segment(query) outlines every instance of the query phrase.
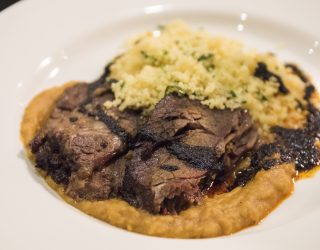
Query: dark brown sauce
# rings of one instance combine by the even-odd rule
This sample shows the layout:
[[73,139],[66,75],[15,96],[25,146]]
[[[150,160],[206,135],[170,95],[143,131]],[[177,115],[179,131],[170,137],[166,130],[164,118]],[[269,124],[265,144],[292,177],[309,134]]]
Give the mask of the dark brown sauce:
[[123,142],[130,144],[130,143],[132,139],[130,135],[120,126],[118,124],[114,119],[105,112],[101,106],[98,106],[96,111],[88,114],[89,116],[93,116],[97,119],[106,124],[109,129],[114,133],[120,137]]
[[254,73],[254,76],[259,78],[264,81],[267,81],[271,79],[272,78],[274,78],[279,85],[279,86],[278,90],[283,94],[287,94],[290,92],[284,84],[283,81],[280,76],[268,70],[267,66],[266,64],[262,62],[258,62],[257,66]]
[[307,103],[306,107],[304,107],[308,112],[306,125],[302,128],[296,129],[291,129],[278,126],[273,127],[271,130],[275,135],[275,141],[272,143],[262,145],[253,153],[249,167],[239,171],[235,175],[235,180],[233,184],[229,189],[230,190],[238,186],[243,186],[253,178],[256,174],[256,173],[262,169],[269,169],[276,165],[283,163],[294,163],[297,171],[302,172],[310,170],[316,167],[320,164],[320,153],[319,149],[316,145],[316,141],[320,138],[320,111],[312,104],[310,99],[315,91],[315,87],[310,83],[306,83],[304,98]]
[[192,166],[196,168],[205,169],[215,172],[220,172],[223,170],[223,166],[219,158],[215,155],[211,149],[207,147],[197,146],[191,146],[181,142],[173,140],[179,138],[179,135],[168,139],[164,139],[157,135],[153,133],[147,128],[142,128],[139,132],[137,141],[139,145],[139,140],[151,141],[154,144],[150,148],[143,153],[143,159],[148,159],[151,155],[154,150],[161,146],[165,146],[168,151],[179,159],[186,162]]
[[292,63],[289,63],[285,64],[286,69],[287,68],[290,68],[294,74],[298,76],[302,81],[306,83],[308,82],[308,78],[304,72],[296,65]]
[[301,179],[310,178],[314,177],[319,171],[320,170],[320,166],[317,166],[313,168],[308,171],[300,172],[295,176],[294,180],[296,181]]

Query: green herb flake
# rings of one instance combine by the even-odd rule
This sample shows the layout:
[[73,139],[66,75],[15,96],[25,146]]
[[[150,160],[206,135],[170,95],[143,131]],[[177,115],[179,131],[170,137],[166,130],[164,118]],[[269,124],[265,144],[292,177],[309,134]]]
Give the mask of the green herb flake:
[[148,60],[149,63],[154,66],[160,66],[160,62],[153,56],[147,53],[146,51],[142,50],[140,52],[143,57],[147,60]]
[[124,89],[123,88],[125,85],[125,81],[121,81],[120,84],[120,89]]
[[209,71],[210,72],[214,70],[215,66],[213,64],[209,64],[211,65],[205,66],[208,72]]
[[157,24],[157,29],[161,31],[163,31],[165,29],[165,25],[161,24],[159,24],[158,26]]
[[260,101],[263,102],[268,101],[268,98],[260,92],[260,91],[259,89],[256,93]]
[[185,94],[185,93],[179,86],[175,85],[169,85],[168,87],[167,85],[165,92],[165,96],[170,94],[174,93],[181,97],[182,96],[186,95]]
[[148,58],[149,58],[149,55],[147,54],[148,53],[143,50],[140,51],[140,52],[143,57]]
[[260,100],[263,102],[266,101],[268,101],[268,99],[265,95],[261,94]]
[[205,61],[213,58],[214,55],[211,53],[207,53],[209,54],[202,54],[198,59],[199,63],[201,61]]
[[228,92],[230,93],[228,94],[230,94],[232,98],[236,98],[237,97],[236,93],[232,90]]

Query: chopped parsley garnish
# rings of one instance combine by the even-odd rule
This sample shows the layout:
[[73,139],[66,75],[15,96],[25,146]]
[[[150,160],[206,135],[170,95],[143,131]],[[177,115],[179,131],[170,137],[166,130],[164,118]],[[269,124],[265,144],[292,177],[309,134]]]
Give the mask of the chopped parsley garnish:
[[268,99],[265,95],[260,92],[260,91],[259,89],[256,93],[261,102],[269,101],[268,100]]
[[265,95],[261,95],[261,101],[264,101],[262,102],[267,101],[268,101],[268,99]]
[[163,31],[165,29],[165,25],[161,24],[159,24],[158,26],[157,24],[157,29],[161,31]]
[[147,54],[148,53],[143,50],[140,51],[140,52],[142,56],[146,57],[144,58],[148,58],[151,57]]
[[147,60],[149,60],[149,63],[154,66],[159,66],[159,61],[153,56],[147,53],[146,51],[142,50],[140,52],[143,57]]
[[166,87],[165,94],[166,95],[174,93],[181,97],[182,96],[186,95],[185,94],[185,93],[179,86],[175,85],[170,85]]
[[120,89],[122,89],[124,87],[125,83],[125,81],[121,80],[123,81],[120,81],[119,85],[120,83]]
[[229,93],[231,96],[232,97],[234,98],[238,96],[236,94],[232,89]]
[[202,54],[198,59],[199,62],[202,61],[208,60],[213,58],[214,55],[211,53],[207,53],[209,54]]

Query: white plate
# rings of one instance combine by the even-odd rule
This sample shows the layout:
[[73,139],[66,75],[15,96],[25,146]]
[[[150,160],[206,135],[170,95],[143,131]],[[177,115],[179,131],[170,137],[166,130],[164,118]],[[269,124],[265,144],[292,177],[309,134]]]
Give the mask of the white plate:
[[175,18],[183,18],[192,25],[204,27],[213,33],[238,38],[259,50],[276,52],[282,60],[295,61],[312,74],[314,81],[320,83],[320,28],[319,1],[278,1],[274,0],[262,1],[212,1],[206,0],[188,1],[149,1],[145,0],[133,1],[118,0],[111,2],[100,0],[95,1],[61,0],[56,1],[28,0],[14,5],[0,14],[0,80],[1,84],[0,99],[1,118],[0,127],[0,149],[2,161],[0,169],[0,249],[142,249],[246,249],[319,249],[318,239],[320,218],[320,176],[298,182],[294,194],[284,202],[259,225],[230,236],[203,240],[174,240],[149,237],[121,230],[87,216],[63,202],[45,186],[26,160],[18,137],[19,125],[23,109],[31,98],[41,90],[73,79],[91,80],[98,76],[106,62],[120,51],[122,43],[133,35]]

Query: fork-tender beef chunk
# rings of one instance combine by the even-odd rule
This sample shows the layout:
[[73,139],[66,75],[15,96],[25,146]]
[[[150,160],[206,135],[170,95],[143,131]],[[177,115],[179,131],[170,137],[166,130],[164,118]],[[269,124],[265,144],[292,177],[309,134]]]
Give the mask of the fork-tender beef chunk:
[[[210,109],[197,101],[193,101],[185,97],[178,97],[174,95],[169,95],[160,101],[151,115],[145,126],[139,133],[137,147],[134,151],[132,160],[128,162],[124,179],[124,197],[133,204],[154,213],[175,213],[187,207],[200,201],[203,190],[213,185],[217,176],[222,176],[232,171],[241,156],[254,147],[258,136],[257,130],[254,126],[249,114],[246,110],[238,109],[232,111],[228,109],[222,110]],[[176,171],[169,171],[164,166],[175,166]]]
[[107,198],[114,197],[119,193],[119,189],[121,188],[124,174],[125,167],[125,163],[127,159],[128,155],[126,155],[117,159],[113,161],[109,162],[101,167],[98,167],[91,172],[88,176],[84,178],[78,173],[72,174],[67,188],[66,193],[72,197],[90,200],[102,200]]
[[118,123],[120,127],[121,127],[128,133],[131,138],[135,137],[138,131],[138,127],[140,127],[142,122],[142,120],[139,115],[139,111],[129,110],[120,111],[119,109],[115,108],[112,108],[108,109],[107,114]]
[[193,101],[185,97],[180,98],[174,95],[169,95],[159,102],[147,123],[145,127],[142,131],[140,137],[147,138],[151,136],[153,140],[164,141],[179,137],[179,141],[188,145],[195,146],[200,146],[209,148],[219,157],[223,155],[227,149],[229,155],[233,154],[236,158],[231,162],[233,163],[246,151],[252,148],[257,140],[258,134],[256,129],[247,110],[239,109],[234,110],[226,109],[222,110],[210,109],[197,101]]
[[78,84],[67,89],[58,101],[50,117],[30,145],[36,161],[36,166],[44,170],[52,177],[55,182],[63,184],[68,195],[75,199],[98,200],[121,196],[134,206],[143,208],[153,213],[174,214],[192,205],[199,203],[206,192],[220,180],[232,172],[241,156],[254,147],[257,140],[257,131],[252,122],[249,113],[245,110],[240,109],[232,110],[227,109],[223,110],[210,109],[199,102],[183,97],[172,95],[167,96],[160,101],[141,129],[137,131],[142,122],[139,112],[130,110],[121,111],[116,108],[104,109],[103,102],[113,99],[110,83],[116,80],[103,81],[101,79],[91,84]]
[[[56,106],[51,115],[38,134],[31,143],[31,147],[32,151],[35,155],[36,166],[44,170],[58,183],[65,185],[67,194],[74,198],[97,199],[108,198],[113,192],[119,188],[114,186],[115,182],[113,179],[117,176],[122,179],[122,171],[124,164],[118,164],[110,163],[117,157],[123,155],[127,151],[128,143],[117,133],[120,129],[124,135],[126,132],[126,127],[123,128],[120,126],[130,120],[130,130],[127,132],[134,136],[136,132],[136,127],[139,117],[138,113],[125,111],[121,115],[114,110],[110,112],[112,117],[107,124],[94,114],[98,109],[102,110],[101,104],[108,99],[112,98],[109,82],[94,85],[90,84],[78,84],[67,89],[58,101]],[[117,182],[122,184],[122,180]],[[109,111],[105,111],[106,115]]]
[[151,146],[149,142],[141,148],[135,150],[133,159],[127,163],[125,178],[123,182],[124,198],[137,207],[141,207],[153,213],[160,213],[164,214],[171,213],[175,213],[188,207],[193,204],[197,204],[201,198],[201,191],[199,185],[202,179],[206,176],[207,170],[194,168],[190,167],[187,163],[178,159],[163,147],[155,151],[149,159],[145,160],[140,157],[146,147]]
[[66,89],[61,97],[57,102],[57,107],[62,110],[65,110],[72,111],[88,98],[88,86],[85,84],[76,84],[76,85]]

